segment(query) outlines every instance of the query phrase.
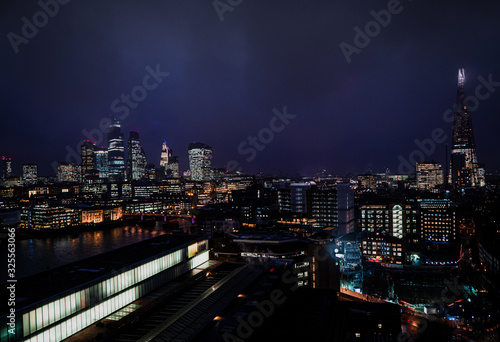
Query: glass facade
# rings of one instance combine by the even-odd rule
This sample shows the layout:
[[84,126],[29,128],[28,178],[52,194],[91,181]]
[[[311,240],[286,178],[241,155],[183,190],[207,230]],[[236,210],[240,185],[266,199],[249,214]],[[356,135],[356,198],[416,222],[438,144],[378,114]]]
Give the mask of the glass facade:
[[132,181],[144,179],[146,170],[146,158],[145,153],[142,147],[138,133],[130,130],[130,136],[128,142],[128,179]]
[[109,167],[108,164],[108,150],[104,148],[97,148],[95,152],[96,164],[96,169],[98,173],[98,177],[101,178],[108,178]]
[[190,143],[188,147],[189,164],[191,173],[191,180],[196,181],[206,181],[210,180],[211,168],[212,151],[212,147],[202,143]]
[[8,334],[4,324],[2,328],[2,339],[13,341],[21,338],[25,341],[60,341],[64,339],[133,302],[158,287],[188,271],[197,267],[208,260],[208,240],[202,240],[191,244],[182,246],[177,249],[130,266],[89,283],[83,285],[19,310],[15,313],[17,317],[16,335]]
[[110,179],[114,181],[119,180],[124,180],[125,176],[124,149],[124,140],[123,135],[121,132],[121,126],[118,120],[113,116],[113,122],[110,126],[110,129],[107,136],[108,140],[108,175]]

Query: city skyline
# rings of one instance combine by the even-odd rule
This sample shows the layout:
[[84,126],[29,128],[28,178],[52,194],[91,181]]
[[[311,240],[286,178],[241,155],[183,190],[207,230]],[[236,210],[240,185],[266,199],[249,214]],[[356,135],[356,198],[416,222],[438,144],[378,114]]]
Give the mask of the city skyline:
[[384,0],[373,1],[233,0],[187,1],[7,0],[0,4],[1,113],[0,138],[0,249],[2,253],[4,310],[0,314],[1,341],[140,341],[144,340],[235,341],[453,341],[500,341],[500,167],[498,131],[500,124],[500,2]]
[[[60,5],[57,14],[26,44],[19,44],[17,54],[6,37],[1,54],[5,61],[2,104],[4,109],[0,155],[11,157],[17,174],[22,163],[37,163],[41,175],[53,173],[52,162],[65,161],[68,147],[78,153],[77,142],[88,138],[82,131],[99,138],[98,132],[103,135],[100,124],[113,113],[122,116],[123,127],[141,134],[146,155],[157,156],[159,141],[166,139],[176,152],[182,169],[188,169],[186,146],[193,141],[205,141],[215,149],[213,165],[223,166],[234,160],[247,173],[266,173],[311,174],[320,168],[336,174],[364,173],[368,170],[398,172],[399,156],[406,158],[418,147],[414,141],[428,139],[436,127],[444,131],[451,147],[452,123],[443,119],[455,100],[456,70],[464,67],[467,75],[466,94],[474,95],[478,86],[489,82],[489,94],[484,91],[473,116],[479,162],[490,172],[500,169],[496,153],[498,145],[491,141],[499,121],[500,98],[495,91],[500,73],[496,62],[499,52],[494,43],[500,31],[494,14],[499,12],[499,4],[490,2],[479,8],[464,1],[433,4],[402,2],[398,12],[361,48],[356,47],[358,29],[376,20],[372,13],[382,13],[387,7],[386,1],[374,4],[305,4],[298,2],[269,4],[255,3],[241,4],[221,19],[211,3],[189,6],[182,4],[153,2],[147,7],[128,2],[103,8],[97,3]],[[252,159],[237,150],[241,144],[266,129],[277,111],[285,107],[294,118]],[[23,16],[31,20],[39,6],[11,2],[2,13],[2,32],[22,34]],[[440,142],[426,159],[445,163],[445,144]],[[340,46],[343,42],[360,50],[349,55]],[[144,34],[138,35],[123,23],[132,21]],[[100,52],[97,56],[91,47],[97,47]],[[110,22],[113,30],[103,30]],[[92,21],[83,20],[92,14]],[[254,24],[257,14],[260,25]],[[278,15],[281,24],[275,25]]]

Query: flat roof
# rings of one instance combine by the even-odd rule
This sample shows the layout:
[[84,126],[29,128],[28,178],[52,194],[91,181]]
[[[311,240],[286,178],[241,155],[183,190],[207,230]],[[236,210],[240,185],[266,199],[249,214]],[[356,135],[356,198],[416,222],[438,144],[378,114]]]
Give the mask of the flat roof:
[[282,235],[274,233],[260,232],[244,232],[242,233],[229,233],[235,243],[250,243],[257,244],[261,243],[266,244],[275,244],[288,243],[295,242],[299,240],[295,237],[285,236],[287,235]]
[[[19,279],[15,282],[16,305],[17,311],[27,306],[49,298],[58,294],[106,276],[116,271],[162,254],[170,250],[174,250],[186,244],[207,239],[203,236],[198,236],[179,234],[164,234],[146,240],[103,253],[87,258]],[[11,283],[3,283],[2,288],[7,299],[7,287]],[[8,314],[9,307],[5,306],[0,315],[4,316]]]

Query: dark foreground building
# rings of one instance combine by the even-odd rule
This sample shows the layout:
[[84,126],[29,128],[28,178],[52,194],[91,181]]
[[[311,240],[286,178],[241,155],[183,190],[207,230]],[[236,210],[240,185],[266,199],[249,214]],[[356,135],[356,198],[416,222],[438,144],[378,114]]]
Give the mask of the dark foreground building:
[[[15,325],[11,330],[7,324],[10,320],[8,313],[9,308],[5,306],[2,313],[0,339],[4,341],[61,341],[130,304],[170,281],[207,262],[209,258],[208,240],[202,237],[195,237],[187,235],[163,235],[158,237],[89,258],[18,280],[15,284],[16,307],[15,314]],[[5,284],[1,287],[6,291],[9,284]],[[5,293],[4,298],[9,294]]]

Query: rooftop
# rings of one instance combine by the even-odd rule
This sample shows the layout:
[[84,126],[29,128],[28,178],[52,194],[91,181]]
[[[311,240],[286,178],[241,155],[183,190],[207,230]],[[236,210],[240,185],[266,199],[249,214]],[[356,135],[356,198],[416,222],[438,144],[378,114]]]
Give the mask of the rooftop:
[[[203,237],[177,234],[165,234],[153,238],[84,259],[58,267],[20,279],[15,283],[16,291],[16,302],[18,310],[22,308],[84,284],[109,275],[114,272],[124,268],[146,260],[193,242],[203,240]],[[2,285],[5,296],[7,296],[7,282]],[[6,315],[8,311],[2,311],[2,316]],[[3,310],[9,310],[6,305]]]

